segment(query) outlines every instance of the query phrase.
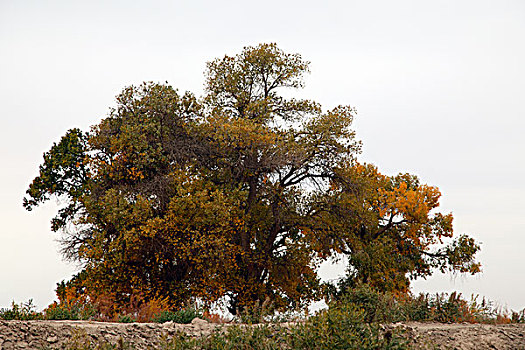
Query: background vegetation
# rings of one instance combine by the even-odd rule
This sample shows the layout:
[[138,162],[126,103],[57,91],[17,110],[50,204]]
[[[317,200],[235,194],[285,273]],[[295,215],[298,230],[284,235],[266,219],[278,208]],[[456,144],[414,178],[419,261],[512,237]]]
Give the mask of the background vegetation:
[[[456,293],[449,295],[444,294],[395,297],[390,293],[383,293],[364,285],[337,296],[333,296],[328,308],[310,317],[295,317],[292,323],[283,323],[268,321],[275,318],[265,313],[261,306],[259,323],[251,325],[244,324],[230,325],[224,328],[220,325],[209,335],[195,338],[179,332],[173,337],[160,339],[159,349],[410,349],[411,339],[401,328],[396,328],[394,322],[407,321],[508,323],[525,323],[525,313],[507,312],[484,300],[479,302],[474,298],[468,302]],[[34,307],[30,301],[19,305],[14,304],[10,310],[0,310],[0,319],[61,319],[65,315],[80,315],[76,308],[70,310],[53,306],[40,313],[34,311]],[[133,349],[132,345],[121,339],[115,342],[95,341],[84,331],[77,329],[67,343],[66,349],[76,350],[83,349]],[[200,317],[217,322],[216,314],[202,313],[194,308],[187,308],[175,312],[163,310],[147,321],[164,322],[170,321],[188,323],[195,317]],[[116,322],[133,322],[137,315],[129,314],[119,316]],[[97,319],[96,308],[87,319]],[[247,321],[240,315],[237,321]]]
[[[525,323],[525,309],[519,312],[508,310],[489,301],[475,296],[468,300],[458,293],[422,294],[416,296],[409,294],[399,296],[386,292],[381,292],[366,285],[360,285],[341,294],[326,296],[330,300],[328,310],[348,306],[360,311],[363,317],[363,322],[371,324],[378,323],[382,324],[413,321],[424,322],[458,323],[462,322],[495,324],[516,323]],[[303,321],[309,318],[304,314],[293,313],[285,314],[276,314],[262,305],[244,314],[239,314],[232,320],[222,316],[194,306],[190,306],[176,310],[164,308],[158,305],[136,310],[130,308],[128,313],[120,314],[111,319],[104,313],[105,309],[93,304],[72,304],[68,305],[55,302],[40,312],[36,312],[36,306],[30,301],[18,304],[13,302],[11,308],[0,309],[0,319],[7,320],[33,320],[37,319],[60,320],[86,320],[127,322],[155,322],[159,323],[172,322],[185,324],[189,323],[195,318],[202,318],[214,323],[225,323],[238,322],[246,324],[272,324],[284,321]],[[320,315],[328,311],[320,311]]]

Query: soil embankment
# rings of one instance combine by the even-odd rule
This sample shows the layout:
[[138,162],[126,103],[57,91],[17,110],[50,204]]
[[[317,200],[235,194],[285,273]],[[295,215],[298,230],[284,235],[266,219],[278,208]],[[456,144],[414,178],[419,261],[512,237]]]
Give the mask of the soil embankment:
[[[63,349],[67,343],[75,342],[75,337],[80,341],[107,342],[117,344],[120,338],[137,349],[144,349],[155,348],[164,339],[169,338],[181,331],[192,336],[199,336],[211,333],[218,326],[196,318],[191,324],[185,325],[171,323],[157,324],[148,323],[142,324],[105,323],[80,321],[0,321],[0,350],[15,349]],[[525,349],[525,324],[495,325],[471,324],[404,323],[391,326],[404,328],[416,349],[456,349],[460,350],[475,349]]]
[[525,350],[525,324],[487,325],[489,324],[469,324],[465,323],[459,324],[423,323],[406,323],[400,326],[406,328],[408,334],[413,341],[416,349],[446,349],[469,350],[501,349],[518,350]]

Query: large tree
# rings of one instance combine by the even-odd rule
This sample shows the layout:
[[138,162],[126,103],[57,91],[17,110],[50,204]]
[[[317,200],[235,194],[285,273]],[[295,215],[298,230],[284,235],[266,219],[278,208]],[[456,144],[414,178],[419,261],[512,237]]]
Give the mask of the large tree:
[[172,86],[150,83],[126,88],[117,98],[117,107],[103,120],[86,133],[74,128],[46,153],[38,175],[28,189],[23,205],[29,210],[55,195],[66,199],[67,205],[60,209],[52,224],[53,230],[63,230],[63,255],[83,263],[82,283],[93,299],[102,294],[111,295],[116,305],[125,305],[137,294],[146,301],[162,297],[175,307],[195,298],[212,302],[224,297],[233,313],[258,302],[271,301],[275,308],[300,307],[318,295],[320,284],[315,271],[318,263],[335,252],[348,253],[351,264],[349,280],[371,282],[383,288],[407,290],[407,276],[427,276],[433,267],[473,272],[480,268],[473,258],[479,247],[471,239],[463,238],[450,246],[433,251],[432,246],[444,237],[452,237],[451,216],[429,215],[438,204],[438,189],[420,185],[415,177],[407,175],[392,178],[381,175],[373,167],[359,164],[354,159],[360,148],[350,127],[355,110],[344,105],[326,111],[313,101],[282,97],[282,90],[301,88],[309,64],[297,54],[286,54],[273,43],[245,48],[241,54],[214,60],[207,65],[205,97],[198,99],[189,92],[181,96]]

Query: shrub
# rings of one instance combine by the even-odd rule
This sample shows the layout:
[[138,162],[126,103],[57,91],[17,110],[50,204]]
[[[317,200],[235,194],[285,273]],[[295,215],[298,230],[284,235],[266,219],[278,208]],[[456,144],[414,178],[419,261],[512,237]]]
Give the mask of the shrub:
[[0,309],[0,319],[7,320],[28,320],[43,319],[42,314],[35,311],[36,308],[31,298],[29,301],[24,303],[17,304],[13,301],[10,309],[4,308]]
[[52,320],[89,320],[94,318],[96,314],[96,310],[94,306],[88,303],[72,302],[74,303],[59,303],[55,302],[44,310],[43,314],[45,319]]
[[396,296],[390,293],[380,292],[366,285],[362,285],[349,289],[337,296],[338,300],[353,304],[364,312],[364,318],[366,322],[374,322],[387,323],[407,321],[432,321],[444,323],[464,322],[477,323],[502,323],[519,322],[520,318],[518,313],[509,317],[507,312],[503,311],[484,299],[480,302],[477,301],[477,296],[473,296],[470,301],[464,299],[460,293],[451,293],[421,294],[417,297],[409,294]]
[[193,338],[182,333],[178,334],[163,344],[161,348],[169,350],[194,349],[205,349],[209,350],[228,349],[262,350],[279,349],[385,349],[408,349],[408,342],[398,330],[385,331],[376,323],[370,324],[365,322],[365,312],[347,299],[331,304],[328,310],[324,310],[304,321],[288,327],[273,323],[250,326],[241,325],[218,329],[210,335],[202,338]]
[[153,321],[158,323],[162,323],[171,321],[175,323],[186,324],[190,323],[195,318],[201,318],[203,315],[203,313],[195,308],[189,307],[176,311],[163,311],[153,317]]
[[198,349],[207,349],[211,350],[228,349],[280,349],[285,348],[286,342],[286,333],[277,326],[273,327],[269,325],[256,325],[258,326],[245,327],[237,326],[229,327],[226,332],[213,332],[210,336],[203,338],[196,344]]
[[407,320],[406,312],[403,308],[403,304],[402,300],[399,300],[389,293],[382,293],[374,289],[367,285],[360,285],[355,288],[349,289],[340,298],[341,302],[345,304],[351,304],[362,310],[363,312],[365,323],[378,322],[387,323],[403,321]]
[[[321,311],[318,315],[312,317],[303,324],[300,324],[291,330],[290,339],[290,344],[292,349],[404,349],[408,346],[406,341],[396,332],[392,333],[388,332],[383,335],[377,323],[367,323],[365,318],[373,315],[367,313],[350,300],[343,300],[335,304],[331,305],[329,309]],[[378,301],[374,299],[365,301],[375,303]]]
[[62,306],[57,305],[59,304],[53,304],[44,311],[45,313],[45,318],[49,320],[78,320],[79,318],[77,313],[73,311],[69,308]]
[[237,319],[242,323],[251,324],[255,324],[264,322],[267,317],[271,316],[273,310],[273,306],[268,296],[262,304],[259,300],[252,304],[244,307],[241,311],[238,310]]
[[419,321],[423,322],[425,321],[429,321],[433,319],[433,313],[431,308],[430,301],[428,295],[422,294],[416,297],[406,296],[402,299],[402,306],[406,316],[406,320],[413,321]]

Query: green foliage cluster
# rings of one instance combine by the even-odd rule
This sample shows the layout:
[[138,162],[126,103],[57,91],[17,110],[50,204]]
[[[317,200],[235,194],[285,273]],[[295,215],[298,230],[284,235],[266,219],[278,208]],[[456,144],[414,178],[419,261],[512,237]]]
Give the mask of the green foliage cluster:
[[484,298],[480,302],[473,296],[470,301],[464,299],[460,293],[455,292],[451,293],[421,294],[417,296],[405,295],[395,296],[391,293],[381,292],[366,285],[361,285],[356,288],[346,290],[335,298],[345,303],[349,303],[364,311],[364,318],[366,322],[392,323],[413,321],[449,323],[463,322],[476,323],[515,323],[524,322],[523,318],[518,315],[525,313],[525,309],[520,313],[514,312],[508,313]]
[[[59,303],[55,302],[42,311],[38,313],[31,299],[27,302],[23,302],[19,304],[13,302],[11,308],[4,308],[0,309],[0,320],[85,320],[108,321],[93,304],[77,302],[69,303]],[[203,318],[203,312],[195,307],[188,307],[177,310],[161,310],[152,314],[150,317],[141,319],[141,322],[155,322],[162,323],[170,321],[175,323],[186,324],[190,323],[195,318]],[[130,323],[137,322],[137,318],[131,313],[126,314],[119,314],[113,319],[108,320],[123,323]]]
[[317,315],[313,316],[304,323],[298,325],[290,332],[290,344],[292,349],[404,349],[408,348],[407,339],[404,339],[400,333],[391,331],[383,332],[378,323],[369,323],[366,319],[366,312],[361,309],[354,304],[345,300],[332,305],[328,310],[324,310]]
[[92,304],[76,302],[67,304],[63,303],[53,303],[47,308],[43,311],[44,318],[50,320],[88,320],[92,319],[96,316],[96,312],[95,308]]
[[155,316],[154,315],[153,321],[159,323],[169,322],[170,321],[175,323],[184,324],[189,324],[193,319],[198,318],[202,318],[203,314],[200,310],[192,307],[181,309],[177,311],[163,311]]
[[31,298],[29,301],[18,304],[13,301],[11,308],[0,308],[0,319],[7,320],[30,320],[43,319],[43,314],[36,312],[36,308]]

